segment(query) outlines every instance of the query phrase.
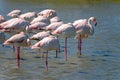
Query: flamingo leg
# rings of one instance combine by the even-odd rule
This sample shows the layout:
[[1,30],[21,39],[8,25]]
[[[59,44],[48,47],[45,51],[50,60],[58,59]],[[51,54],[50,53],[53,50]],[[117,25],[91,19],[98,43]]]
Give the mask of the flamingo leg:
[[46,71],[48,71],[48,52],[47,50],[46,57]]
[[15,46],[13,44],[13,52],[15,52]]
[[64,52],[64,57],[67,62],[67,38],[66,36],[65,41]]
[[17,58],[18,68],[20,68],[20,47],[16,47],[17,49]]
[[82,36],[80,34],[78,41],[78,45],[79,57],[81,55],[81,51],[82,41]]
[[56,49],[56,57],[55,58],[59,57],[58,56],[58,51]]

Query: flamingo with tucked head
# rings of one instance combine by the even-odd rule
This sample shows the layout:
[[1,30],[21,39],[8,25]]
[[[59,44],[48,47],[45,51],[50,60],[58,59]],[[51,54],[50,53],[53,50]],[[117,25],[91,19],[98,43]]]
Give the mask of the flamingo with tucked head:
[[13,10],[6,15],[13,18],[17,18],[20,14],[22,14],[21,10],[16,9],[14,10]]
[[59,51],[60,45],[58,40],[59,39],[54,36],[49,36],[47,37],[46,37],[41,40],[32,46],[31,45],[31,49],[40,49],[44,51],[46,51],[46,71],[48,71],[48,51],[55,50]]
[[76,33],[75,27],[71,24],[73,23],[66,23],[68,24],[63,24],[57,28],[57,29],[52,32],[53,35],[57,35],[62,38],[65,38],[64,51],[64,55],[66,62],[67,60],[67,38],[69,38],[75,36],[75,31]]
[[42,10],[42,11],[38,13],[38,16],[42,16],[46,17],[50,19],[56,16],[57,16],[57,14],[55,10],[51,9],[44,9],[46,10]]
[[17,49],[17,56],[18,68],[20,68],[20,48],[21,46],[25,47],[29,47],[30,45],[30,41],[28,37],[24,32],[20,32],[20,33],[14,35],[8,39],[2,44],[5,45],[14,45]]

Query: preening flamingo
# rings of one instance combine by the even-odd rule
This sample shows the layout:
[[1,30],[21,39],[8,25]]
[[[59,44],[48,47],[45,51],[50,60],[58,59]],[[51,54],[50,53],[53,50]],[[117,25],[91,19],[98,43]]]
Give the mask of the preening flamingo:
[[60,45],[58,39],[54,36],[49,36],[47,37],[46,37],[41,40],[32,46],[31,45],[31,49],[40,49],[44,51],[46,51],[46,71],[48,71],[48,51],[53,50],[59,51]]
[[66,61],[67,61],[67,38],[69,38],[75,36],[75,31],[76,33],[75,27],[71,24],[73,23],[66,23],[68,24],[63,24],[57,28],[57,29],[52,32],[53,35],[58,35],[60,37],[65,38],[64,52],[64,56]]
[[20,32],[20,33],[14,35],[8,39],[2,44],[5,45],[12,45],[16,46],[17,50],[17,56],[18,68],[20,68],[20,48],[21,46],[26,47],[30,46],[30,42],[28,37],[24,32]]
[[79,57],[81,54],[81,48],[82,42],[82,38],[87,38],[89,34],[90,35],[93,35],[94,33],[94,29],[92,25],[91,26],[92,22],[93,22],[96,27],[97,24],[96,19],[94,17],[90,17],[87,21],[87,19],[82,19],[74,21],[73,25],[75,26],[76,30],[76,37],[78,40],[78,45]]

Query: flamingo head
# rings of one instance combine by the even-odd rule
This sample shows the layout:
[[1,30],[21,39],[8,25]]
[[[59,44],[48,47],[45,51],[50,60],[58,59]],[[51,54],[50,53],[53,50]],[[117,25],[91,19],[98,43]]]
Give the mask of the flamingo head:
[[89,20],[90,21],[92,21],[93,22],[95,26],[97,26],[97,22],[95,18],[94,17],[90,17]]

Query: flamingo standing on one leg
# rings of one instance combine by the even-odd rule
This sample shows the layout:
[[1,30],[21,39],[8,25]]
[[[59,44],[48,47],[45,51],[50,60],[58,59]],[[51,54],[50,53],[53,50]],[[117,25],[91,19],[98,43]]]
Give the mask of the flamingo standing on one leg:
[[76,30],[76,37],[78,40],[78,45],[79,57],[81,54],[81,50],[82,42],[82,38],[87,38],[89,34],[90,35],[93,35],[94,33],[94,29],[92,25],[91,24],[92,21],[96,27],[97,24],[96,19],[94,17],[90,17],[87,21],[87,19],[82,19],[74,21],[73,25],[75,26]]
[[59,51],[60,45],[58,39],[54,36],[49,36],[47,37],[46,37],[41,40],[32,46],[31,45],[31,49],[37,49],[35,48],[41,49],[46,51],[46,71],[48,71],[48,51],[52,50],[56,50]]
[[74,36],[75,36],[75,30],[76,32],[74,25],[73,27],[72,23],[66,23],[68,24],[63,24],[57,28],[57,29],[52,32],[52,34],[57,35],[63,38],[65,38],[64,52],[64,56],[66,61],[67,61],[67,38]]
[[[0,26],[3,32],[10,34],[10,36],[11,36],[22,31],[27,32],[28,32],[29,27],[28,29],[29,26],[29,22],[25,20],[17,18],[13,18],[11,19],[6,21],[0,24]],[[15,49],[13,44],[13,52],[15,52]]]
[[17,56],[18,68],[20,68],[20,46],[26,47],[30,46],[30,42],[27,35],[25,34],[23,33],[25,32],[21,32],[18,34],[16,34],[11,37],[4,42],[3,45],[12,45],[16,46],[17,50]]

